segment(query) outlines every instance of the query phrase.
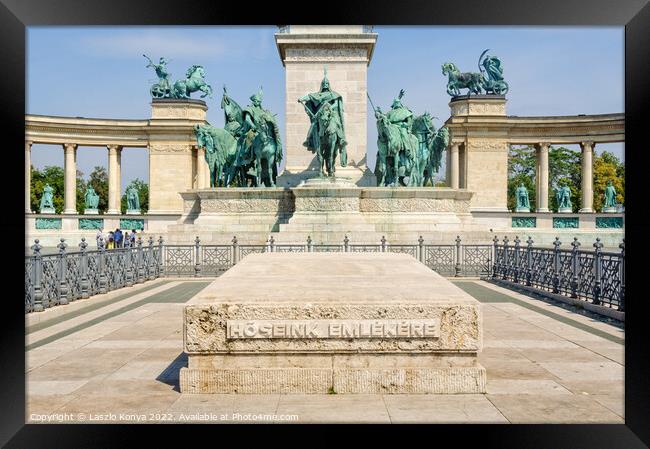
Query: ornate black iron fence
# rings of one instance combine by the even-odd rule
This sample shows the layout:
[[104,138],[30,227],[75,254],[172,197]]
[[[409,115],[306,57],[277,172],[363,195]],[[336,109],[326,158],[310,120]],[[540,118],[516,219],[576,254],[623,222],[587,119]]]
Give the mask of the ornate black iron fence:
[[[263,245],[240,244],[235,236],[230,244],[204,245],[197,236],[193,245],[167,244],[160,237],[156,243],[151,236],[145,244],[140,237],[133,247],[106,249],[102,240],[96,250],[88,250],[88,244],[83,238],[77,251],[70,252],[63,238],[58,246],[58,254],[42,255],[38,239],[32,247],[33,254],[25,258],[25,312],[42,311],[46,308],[117,289],[163,276],[219,276],[249,254],[269,252],[391,252],[408,254],[438,273],[447,276],[488,276],[491,271],[494,250],[503,251],[500,246],[463,244],[458,236],[453,245],[426,244],[421,236],[416,243],[389,243],[383,236],[379,243],[361,244],[351,243],[347,235],[341,244],[314,244],[309,236],[305,244],[277,244],[273,236]],[[610,282],[602,284],[611,288]]]
[[533,248],[534,241],[529,237],[524,246],[518,237],[511,243],[506,236],[501,244],[496,236],[493,241],[494,260],[491,276],[495,279],[501,279],[528,286],[541,290],[590,301],[596,305],[602,305],[624,311],[625,305],[625,241],[619,245],[620,253],[602,251],[603,245],[598,237],[592,251],[580,250],[581,245],[576,237],[571,244],[572,249],[560,249],[562,244],[557,236],[551,248]]

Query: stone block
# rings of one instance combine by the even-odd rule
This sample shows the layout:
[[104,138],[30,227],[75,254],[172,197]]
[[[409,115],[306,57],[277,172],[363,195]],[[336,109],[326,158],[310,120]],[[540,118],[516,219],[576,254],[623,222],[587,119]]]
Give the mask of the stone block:
[[180,382],[182,393],[325,393],[332,390],[341,393],[485,393],[485,371],[478,363],[476,357],[482,346],[481,308],[478,302],[458,288],[408,255],[388,253],[299,253],[293,254],[267,253],[250,255],[189,301],[184,313],[184,348],[189,356],[189,366],[181,370]]

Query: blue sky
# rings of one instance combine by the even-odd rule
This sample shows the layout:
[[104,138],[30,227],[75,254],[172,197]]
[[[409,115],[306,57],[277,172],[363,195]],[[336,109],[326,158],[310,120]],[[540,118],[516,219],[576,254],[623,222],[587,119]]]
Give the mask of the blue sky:
[[[264,106],[278,114],[280,127],[284,133],[284,71],[274,41],[275,26],[122,27],[29,27],[27,31],[27,113],[51,115],[135,119],[147,119],[150,115],[149,88],[156,76],[143,57],[143,52],[155,59],[163,55],[172,61],[167,65],[174,79],[181,78],[189,64],[202,64],[206,70],[206,78],[216,93],[208,102],[208,121],[218,127],[223,126],[223,114],[219,106],[222,85],[227,84],[229,94],[244,106],[261,84],[264,88]],[[624,29],[620,27],[537,27],[377,26],[374,30],[379,36],[368,72],[368,91],[377,106],[388,107],[401,88],[407,91],[403,102],[418,114],[426,110],[438,118],[437,127],[449,117],[448,96],[445,91],[446,79],[441,73],[441,63],[452,61],[463,71],[476,71],[478,55],[487,47],[504,62],[504,75],[510,86],[507,109],[509,115],[568,115],[624,112]],[[146,150],[126,148],[123,154],[122,188],[134,178],[149,179]],[[87,176],[95,165],[108,166],[107,149],[82,147],[78,152],[78,167]],[[63,165],[63,150],[53,146],[33,145],[32,163],[39,168],[49,165]],[[375,166],[376,132],[373,116],[369,113],[368,132],[369,166]],[[623,144],[597,145],[596,151],[608,150],[623,158]]]

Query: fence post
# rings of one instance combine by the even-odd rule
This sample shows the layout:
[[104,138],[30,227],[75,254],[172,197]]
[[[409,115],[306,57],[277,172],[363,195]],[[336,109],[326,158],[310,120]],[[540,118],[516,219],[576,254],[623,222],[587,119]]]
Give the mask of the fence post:
[[577,298],[578,284],[578,274],[579,268],[578,264],[579,260],[579,251],[580,243],[577,237],[573,237],[575,238],[571,244],[572,248],[572,259],[571,268],[572,272],[571,289],[571,298]]
[[199,278],[201,270],[200,259],[200,240],[198,236],[196,236],[195,241],[195,263],[194,272],[195,270],[194,276]]
[[349,250],[349,239],[347,235],[345,235],[344,240],[344,252],[348,252]]
[[33,294],[32,298],[34,303],[33,310],[37,312],[43,311],[46,306],[43,303],[43,293],[41,284],[42,280],[42,256],[40,252],[42,247],[39,243],[39,239],[35,239],[34,243],[31,247],[33,254]]
[[492,277],[495,279],[497,276],[497,253],[498,237],[495,235],[493,239],[493,252],[494,256],[492,270]]
[[232,255],[233,265],[235,265],[238,263],[239,259],[238,242],[236,236],[234,236],[232,240]]
[[66,267],[67,263],[66,250],[67,245],[64,238],[60,238],[60,243],[56,246],[59,250],[58,258],[59,262],[58,278],[59,302],[60,305],[65,305],[69,303],[68,298],[68,291],[66,279]]
[[107,292],[107,282],[105,266],[105,245],[103,237],[100,237],[99,242],[99,259],[98,263],[99,277],[99,293],[102,294]]
[[532,246],[534,242],[530,235],[525,243],[527,243],[526,256],[526,286],[531,286],[532,270]]
[[307,241],[307,252],[311,253],[313,250],[313,243],[311,238],[308,234]]
[[163,255],[163,245],[164,241],[162,236],[159,236],[158,243],[159,248],[158,253],[158,277],[162,277],[164,276]]
[[271,235],[269,238],[268,243],[269,241],[269,250],[270,252],[274,252],[274,243],[275,241],[273,236]]
[[600,304],[601,286],[601,280],[602,258],[602,253],[601,253],[603,245],[599,238],[596,238],[596,242],[592,245],[595,249],[594,262],[595,265],[594,270],[595,279],[594,290],[594,297],[593,304],[597,305]]
[[456,244],[456,256],[455,273],[454,277],[460,277],[461,269],[461,240],[458,234],[455,240]]
[[153,245],[154,241],[152,236],[149,236],[148,242],[149,252],[149,262],[147,280],[155,279],[155,275],[153,272],[153,266],[156,262],[153,257]]
[[618,311],[625,311],[625,240],[624,237],[621,244],[618,245],[621,250],[621,261],[619,266],[620,272],[620,283],[619,302]]
[[137,242],[137,252],[138,250],[137,257],[137,274],[136,283],[144,283],[144,274],[143,255],[142,242],[142,238],[143,237],[139,236]]
[[507,280],[508,278],[509,271],[508,266],[508,244],[509,240],[507,236],[508,235],[505,235],[503,241],[503,275],[502,279]]
[[421,263],[425,263],[424,248],[424,240],[422,236],[420,235],[418,239],[418,258]]
[[561,242],[556,235],[555,241],[553,243],[554,248],[553,269],[552,292],[555,293],[559,293],[559,287],[560,265],[560,250]]
[[82,237],[79,245],[81,256],[80,264],[81,272],[81,283],[80,281],[81,290],[80,295],[82,299],[86,299],[90,296],[89,291],[88,264],[87,249],[88,245],[85,240],[85,237]]
[[385,236],[382,236],[381,241],[380,239],[381,247],[381,252],[386,252],[386,241]]
[[124,249],[123,253],[125,258],[126,276],[125,282],[127,287],[133,286],[134,282],[133,262],[132,253],[133,249],[129,246],[131,241],[125,239],[124,244]]
[[521,267],[520,264],[521,259],[520,256],[520,240],[518,236],[515,236],[514,245],[514,264],[515,268],[514,273],[514,282],[519,284]]

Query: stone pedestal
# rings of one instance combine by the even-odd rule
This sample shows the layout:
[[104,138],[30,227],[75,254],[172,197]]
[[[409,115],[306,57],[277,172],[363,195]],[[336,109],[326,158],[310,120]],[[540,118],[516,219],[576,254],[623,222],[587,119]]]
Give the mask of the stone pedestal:
[[127,209],[126,211],[126,215],[141,215],[141,211],[140,209],[136,209],[130,210],[132,209]]
[[91,209],[88,208],[84,209],[84,214],[87,215],[97,215],[99,214],[98,209]]
[[507,166],[509,145],[508,140],[508,126],[506,114],[506,100],[504,96],[492,95],[453,96],[449,104],[452,115],[445,123],[450,132],[450,139],[451,187],[465,189],[475,192],[471,205],[473,211],[482,212],[507,212]]
[[184,311],[184,349],[188,356],[188,367],[180,369],[180,388],[182,393],[241,393],[245,394],[346,393],[378,394],[385,393],[434,393],[439,394],[486,393],[486,371],[477,361],[477,354],[482,348],[481,305],[472,297],[408,255],[391,253],[268,253],[249,255],[189,301]]
[[572,208],[559,208],[558,211],[558,213],[573,213],[573,212]]
[[338,172],[343,169],[337,166],[337,175],[350,177],[356,185],[376,185],[367,173],[366,161],[367,143],[367,70],[378,34],[369,32],[362,26],[324,26],[290,25],[275,35],[279,55],[285,68],[286,116],[286,169],[278,178],[278,185],[293,187],[308,178],[318,176],[316,155],[303,146],[311,121],[297,99],[311,92],[319,92],[325,66],[331,89],[342,95],[344,107],[344,126],[346,138],[349,170],[346,174]]
[[521,207],[517,207],[515,210],[516,213],[530,213],[530,208]]
[[55,214],[55,209],[53,208],[41,208],[40,210],[40,214]]
[[603,207],[602,209],[602,213],[618,213],[618,208],[616,207]]
[[192,148],[197,144],[193,129],[195,124],[205,124],[207,107],[205,101],[194,99],[154,99],[151,104],[152,108],[152,117],[149,124],[156,130],[149,137],[149,214],[180,214],[183,209],[183,200],[179,193],[193,188],[193,183],[197,169]]

